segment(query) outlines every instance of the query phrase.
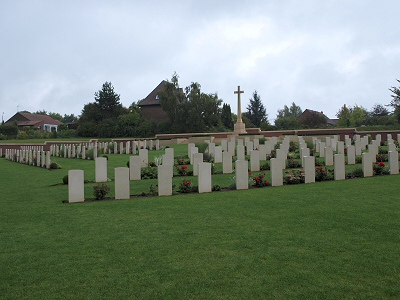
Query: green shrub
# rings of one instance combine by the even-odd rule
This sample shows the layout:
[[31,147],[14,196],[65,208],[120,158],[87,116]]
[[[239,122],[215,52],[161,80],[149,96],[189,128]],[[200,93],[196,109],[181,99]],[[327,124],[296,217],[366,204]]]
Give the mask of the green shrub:
[[265,178],[265,173],[260,173],[260,174],[254,177],[252,177],[252,185],[256,187],[264,187],[269,185],[268,179],[267,181]]
[[64,184],[68,184],[68,175],[65,175],[62,180]]
[[383,175],[389,175],[390,173],[389,169],[384,162],[376,162],[378,163],[374,163],[373,168],[374,175],[378,175],[376,176]]
[[267,161],[262,165],[260,166],[260,170],[263,171],[270,170],[270,163],[271,162]]
[[363,172],[362,167],[356,167],[353,171],[346,174],[346,178],[349,179],[358,178],[362,178],[364,177],[364,173]]
[[55,162],[53,162],[51,163],[49,168],[52,169],[60,169],[60,166]]
[[213,185],[212,190],[213,191],[221,191],[222,189],[220,185],[216,184],[217,185]]
[[362,155],[357,155],[355,159],[356,164],[361,164],[362,162]]
[[195,145],[198,149],[198,153],[205,153],[205,152],[207,149],[209,145],[209,144],[205,142],[200,142],[202,143],[195,143]]
[[286,168],[297,168],[301,167],[301,163],[297,161],[292,158],[291,158],[289,159],[288,159],[286,164]]
[[101,157],[105,157],[108,161],[108,155],[104,155]]
[[146,167],[141,169],[141,178],[144,179],[156,179],[158,174],[158,172],[157,167]]
[[285,184],[297,184],[304,183],[305,181],[305,175],[304,171],[296,169],[294,170],[290,170],[285,172],[283,180]]
[[268,140],[264,137],[259,139],[259,144],[266,144],[264,143]]
[[109,193],[110,189],[106,184],[99,184],[93,187],[93,193],[94,195],[96,200],[103,200],[108,193]]
[[333,180],[334,178],[333,174],[333,170],[329,169],[320,166],[315,169],[315,181],[326,181]]

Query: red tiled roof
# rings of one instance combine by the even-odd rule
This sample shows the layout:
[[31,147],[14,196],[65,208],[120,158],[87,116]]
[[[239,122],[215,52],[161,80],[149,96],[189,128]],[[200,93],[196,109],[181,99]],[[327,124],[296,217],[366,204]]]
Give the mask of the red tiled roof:
[[62,122],[58,120],[56,120],[50,117],[51,116],[37,114],[23,113],[19,113],[27,119],[31,121],[37,121],[33,124],[39,123],[37,122],[43,121],[45,124],[58,125],[62,124]]

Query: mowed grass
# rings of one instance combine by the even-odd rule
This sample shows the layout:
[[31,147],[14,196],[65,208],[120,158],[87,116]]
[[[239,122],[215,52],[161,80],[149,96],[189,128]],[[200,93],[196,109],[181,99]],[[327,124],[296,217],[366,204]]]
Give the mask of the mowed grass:
[[[168,197],[150,197],[76,204],[62,204],[68,197],[66,185],[57,185],[69,169],[85,169],[85,179],[94,180],[94,161],[55,158],[64,169],[52,171],[0,159],[0,267],[1,271],[0,299],[330,299],[400,299],[400,204],[398,175],[340,181],[203,194],[191,194]],[[113,167],[125,166],[129,156],[116,155],[109,157],[109,178],[113,178]],[[132,193],[148,192],[149,181],[131,183]],[[216,175],[212,180],[222,184],[230,181],[229,175]],[[92,184],[86,184],[85,196],[92,197]]]

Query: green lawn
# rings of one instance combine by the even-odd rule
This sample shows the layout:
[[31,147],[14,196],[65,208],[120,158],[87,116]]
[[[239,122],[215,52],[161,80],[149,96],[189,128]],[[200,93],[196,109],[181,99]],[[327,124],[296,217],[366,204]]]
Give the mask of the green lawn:
[[[265,188],[242,191],[215,192],[206,194],[190,194],[167,197],[151,197],[73,204],[61,204],[68,198],[67,185],[58,185],[69,169],[83,169],[87,180],[94,180],[94,161],[54,158],[64,169],[51,171],[36,167],[10,162],[2,158],[0,162],[0,250],[0,299],[400,299],[400,204],[399,189],[400,175]],[[113,167],[126,165],[128,155],[109,155],[109,178],[114,178]],[[157,180],[131,182],[131,194],[147,192],[150,184]],[[232,175],[215,175],[212,182],[227,186],[231,180]],[[92,184],[85,184],[85,197],[92,197]],[[184,146],[176,146],[175,155],[184,155]],[[161,155],[151,150],[150,155]],[[177,183],[183,178],[175,177]]]

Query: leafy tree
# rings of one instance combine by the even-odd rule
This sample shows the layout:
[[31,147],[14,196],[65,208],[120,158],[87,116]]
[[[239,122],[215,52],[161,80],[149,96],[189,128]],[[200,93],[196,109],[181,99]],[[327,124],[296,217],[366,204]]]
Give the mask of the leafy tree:
[[[398,122],[400,123],[400,89],[396,87],[391,87],[389,90],[393,93],[393,95],[391,95],[392,99],[389,105],[393,107],[394,109],[394,114]],[[400,83],[400,80],[395,79],[398,80],[396,81]]]
[[292,102],[291,106],[284,105],[284,108],[278,110],[277,118],[275,120],[275,125],[278,129],[287,130],[293,129],[297,129],[301,127],[301,124],[298,118],[302,113],[302,109],[293,102]]
[[373,117],[378,116],[388,116],[390,112],[389,111],[387,108],[380,104],[375,104],[372,108],[369,114]]
[[357,127],[362,125],[365,123],[367,115],[367,111],[363,108],[358,106],[359,105],[355,105],[351,110],[351,125]]
[[260,97],[256,91],[253,92],[253,97],[249,99],[250,102],[247,107],[247,112],[246,116],[251,122],[253,124],[257,127],[260,127],[261,123],[267,121],[267,115],[266,110],[262,102]]
[[96,104],[100,119],[110,118],[115,119],[122,113],[124,109],[120,101],[120,95],[115,93],[114,88],[110,82],[105,82],[102,87],[102,89],[95,93],[95,104]]
[[221,119],[222,123],[226,129],[230,129],[231,131],[234,127],[234,123],[233,122],[231,108],[229,104],[225,103],[224,103],[222,107],[221,115]]
[[201,87],[199,83],[192,82],[189,86],[185,88],[185,92],[179,87],[178,76],[175,72],[171,80],[172,81],[166,83],[163,90],[158,93],[162,108],[167,114],[171,123],[171,132],[199,132],[213,130],[218,124],[220,120],[220,116],[221,112],[219,107],[223,100],[218,99],[218,94],[208,94],[201,92]]
[[62,119],[62,122],[65,123],[74,123],[78,122],[78,117],[73,114],[68,115],[66,114],[65,113]]
[[346,127],[344,128],[350,127],[351,123],[351,112],[347,107],[345,103],[342,107],[336,114],[339,120],[337,124],[338,127]]

